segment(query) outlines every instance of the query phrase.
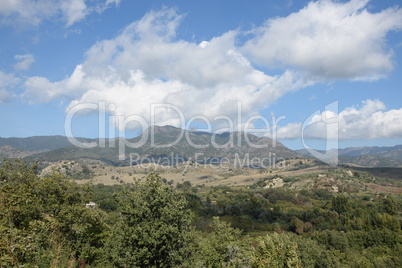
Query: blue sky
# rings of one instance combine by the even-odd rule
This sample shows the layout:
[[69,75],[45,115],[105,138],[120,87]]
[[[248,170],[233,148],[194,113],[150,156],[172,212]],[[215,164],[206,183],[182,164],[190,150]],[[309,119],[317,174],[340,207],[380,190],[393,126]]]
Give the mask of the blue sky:
[[[0,137],[23,137],[39,135],[66,135],[65,118],[74,107],[78,109],[69,126],[73,135],[86,137],[136,135],[141,131],[141,127],[153,123],[216,131],[228,129],[243,130],[251,121],[255,127],[269,130],[265,135],[274,136],[292,149],[302,148],[301,135],[303,128],[305,142],[313,147],[323,147],[328,140],[339,140],[339,146],[390,146],[402,143],[402,10],[397,0],[309,1],[137,1],[119,0],[97,1],[71,0],[3,0],[0,9]],[[329,126],[325,118],[336,118],[336,133]],[[105,118],[99,117],[102,107],[106,107]],[[99,121],[104,122],[106,128],[99,131]],[[263,124],[263,119],[267,120],[269,127]]]

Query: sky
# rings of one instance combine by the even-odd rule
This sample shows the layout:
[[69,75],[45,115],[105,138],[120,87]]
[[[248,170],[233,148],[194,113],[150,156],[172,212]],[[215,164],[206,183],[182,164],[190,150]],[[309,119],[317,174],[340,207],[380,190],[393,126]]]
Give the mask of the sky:
[[23,137],[45,135],[72,135],[76,137],[97,137],[134,136],[150,125],[171,125],[184,128],[218,132],[242,130],[275,138],[292,149],[302,148],[306,145],[321,149],[329,144],[342,148],[353,146],[392,146],[402,143],[402,8],[397,0],[308,1],[258,0],[243,1],[223,0],[186,1],[178,0],[148,1],[110,0],[1,0],[0,8],[0,137]]

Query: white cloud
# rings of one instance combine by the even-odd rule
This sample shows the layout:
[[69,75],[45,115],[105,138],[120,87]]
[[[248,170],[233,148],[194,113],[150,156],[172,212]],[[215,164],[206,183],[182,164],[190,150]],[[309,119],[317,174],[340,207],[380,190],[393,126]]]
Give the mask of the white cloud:
[[105,4],[105,6],[109,6],[113,4],[115,4],[117,6],[120,4],[121,0],[107,0]]
[[264,26],[255,31],[256,36],[247,42],[244,49],[253,59],[256,63],[270,67],[290,67],[303,71],[317,79],[347,79],[374,80],[382,77],[393,69],[392,50],[387,49],[386,34],[393,30],[400,30],[402,26],[402,9],[396,8],[389,8],[377,13],[370,13],[366,8],[368,0],[353,0],[346,3],[323,0],[315,2],[311,2],[303,9],[286,17],[271,19],[266,22]]
[[[71,76],[61,81],[52,82],[44,77],[30,77],[25,83],[26,90],[23,95],[29,102],[43,102],[61,98],[68,98],[72,101],[69,107],[86,102],[98,103],[102,101],[115,104],[117,109],[111,112],[114,115],[138,115],[149,121],[150,115],[150,105],[154,103],[165,103],[172,104],[180,108],[187,118],[199,115],[205,116],[212,121],[215,116],[224,115],[231,117],[237,123],[237,103],[241,100],[243,122],[287,93],[307,86],[323,79],[345,78],[350,79],[376,79],[393,68],[391,58],[392,52],[385,49],[385,34],[391,30],[402,27],[401,9],[388,9],[379,13],[372,14],[363,9],[368,1],[355,1],[345,3],[336,3],[328,1],[311,2],[306,8],[287,17],[270,20],[243,48],[235,45],[238,31],[230,31],[200,43],[176,39],[176,34],[182,18],[173,8],[149,12],[141,19],[127,26],[113,39],[100,41],[91,47],[86,53],[84,62],[78,65]],[[178,125],[177,114],[171,111],[159,109],[157,116],[159,124]],[[256,63],[283,68],[283,74],[272,76],[254,68]],[[280,129],[282,137],[289,138],[293,137],[292,130],[297,127],[297,123]],[[111,4],[119,2],[107,1]]]
[[6,74],[0,71],[0,104],[6,102],[7,102],[11,99],[12,95],[8,89],[15,87],[19,82],[19,79],[14,76],[15,75],[10,74]]
[[[117,105],[114,115],[139,115],[149,120],[150,116],[150,105],[154,103],[168,103],[179,107],[187,118],[198,115],[202,115],[212,120],[217,115],[228,115],[236,121],[237,113],[237,103],[241,100],[243,116],[247,117],[258,114],[258,110],[275,101],[285,93],[304,86],[308,83],[299,79],[295,72],[285,71],[281,76],[270,76],[253,68],[249,62],[234,45],[236,32],[229,32],[199,44],[175,39],[176,31],[182,17],[172,9],[166,9],[156,12],[150,12],[140,20],[129,25],[114,39],[100,41],[87,51],[85,61],[79,65],[71,76],[61,81],[53,83],[42,77],[32,77],[26,81],[24,97],[34,101],[48,101],[61,96],[72,96],[74,100],[69,107],[79,103],[104,101]],[[158,123],[177,125],[177,114],[159,109],[157,113]]]
[[11,87],[15,86],[19,81],[18,77],[17,79],[13,74],[7,74],[0,71],[0,88],[4,88]]
[[47,102],[59,97],[76,97],[80,96],[83,92],[84,88],[82,87],[84,74],[83,74],[81,65],[78,65],[75,69],[72,75],[68,78],[59,82],[50,82],[47,78],[43,77],[31,77],[26,80],[24,84],[26,89],[23,95],[23,97],[31,103]]
[[61,3],[61,10],[66,22],[66,27],[68,27],[81,20],[85,18],[85,17],[88,13],[88,10],[84,0],[66,0]]
[[[85,18],[89,14],[95,12],[102,12],[113,4],[117,6],[120,2],[120,0],[108,0],[103,3],[94,3],[97,5],[91,6],[86,4],[85,0],[2,0],[0,7],[0,22],[8,24],[25,24],[37,26],[44,20],[49,19],[54,19],[61,15],[62,19],[65,23],[65,26],[68,27]],[[87,1],[88,4],[94,4],[92,1]]]
[[2,23],[14,24],[15,22],[20,23],[24,23],[34,25],[40,24],[41,20],[45,18],[48,18],[56,14],[57,10],[56,6],[50,2],[46,0],[33,1],[27,0],[4,0],[0,6],[0,16]]
[[386,106],[380,100],[367,100],[362,102],[362,108],[348,107],[338,114],[338,133],[327,133],[327,125],[324,118],[333,118],[337,115],[331,111],[327,111],[314,115],[305,122],[301,123],[291,123],[278,129],[276,134],[278,139],[295,139],[301,137],[303,124],[307,126],[304,130],[305,138],[312,139],[337,139],[341,140],[358,139],[392,138],[397,137],[402,137],[402,109],[394,109],[386,111]]
[[18,61],[17,63],[12,66],[17,70],[26,70],[30,68],[31,64],[33,64],[35,60],[33,55],[31,54],[27,54],[23,55],[16,55],[15,54],[14,59]]

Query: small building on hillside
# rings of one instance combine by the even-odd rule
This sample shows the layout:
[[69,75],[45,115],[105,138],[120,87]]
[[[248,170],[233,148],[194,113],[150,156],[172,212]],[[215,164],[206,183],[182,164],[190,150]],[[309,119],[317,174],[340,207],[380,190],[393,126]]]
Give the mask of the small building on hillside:
[[96,207],[96,203],[91,201],[90,202],[86,204],[86,208],[91,208],[91,209]]

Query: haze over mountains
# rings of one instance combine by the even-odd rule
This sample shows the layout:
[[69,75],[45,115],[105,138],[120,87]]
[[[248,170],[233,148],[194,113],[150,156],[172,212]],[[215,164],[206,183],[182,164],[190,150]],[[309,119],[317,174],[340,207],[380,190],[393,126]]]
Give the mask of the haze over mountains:
[[[214,135],[210,133],[203,132],[185,131],[181,129],[169,126],[160,127],[155,126],[153,130],[147,130],[140,136],[126,141],[123,139],[111,139],[105,141],[105,146],[96,146],[92,148],[81,148],[71,145],[66,137],[38,137],[33,137],[29,140],[17,142],[16,138],[10,139],[1,139],[1,145],[16,146],[15,149],[22,150],[27,147],[26,151],[39,150],[46,150],[46,152],[33,153],[24,159],[31,161],[47,161],[74,160],[82,158],[95,159],[103,161],[112,165],[130,165],[130,155],[135,155],[135,159],[146,159],[149,161],[157,161],[162,158],[169,158],[179,162],[190,160],[202,162],[207,162],[212,158],[220,159],[225,158],[232,160],[238,157],[242,158],[251,157],[275,161],[275,158],[292,158],[301,156],[298,153],[289,149],[280,143],[266,137],[260,138],[254,135],[239,132],[231,133],[226,133]],[[38,140],[43,141],[48,138],[52,146],[48,145],[40,147],[34,147],[29,144]],[[99,143],[98,139],[79,139],[80,141],[88,143]],[[125,159],[118,158],[123,154],[125,155]],[[137,148],[130,148],[138,145],[142,145]]]
[[[339,162],[342,163],[353,164],[361,166],[372,167],[396,167],[402,165],[402,145],[398,145],[390,147],[380,147],[376,146],[370,147],[351,147],[338,150]],[[301,150],[297,150],[297,152],[305,156],[313,157],[307,150],[303,149]]]
[[[225,158],[232,162],[236,159],[243,161],[247,158],[265,159],[264,165],[271,164],[281,159],[311,157],[306,150],[292,151],[279,142],[266,137],[258,137],[254,135],[240,132],[215,134],[205,132],[189,131],[170,126],[154,126],[153,129],[148,129],[138,137],[126,140],[122,139],[110,139],[104,140],[84,138],[76,138],[79,142],[99,145],[92,148],[82,148],[72,145],[66,136],[39,136],[23,138],[0,138],[0,157],[23,158],[28,161],[44,161],[51,162],[63,160],[93,159],[103,161],[111,165],[118,166],[128,165],[140,161],[158,162],[162,159],[168,159],[172,161],[164,164],[178,164],[176,163],[190,160],[202,163],[207,163],[213,159],[221,159]],[[396,167],[402,165],[402,144],[392,147],[357,147],[338,150],[340,163],[353,164],[362,166],[385,167]]]

